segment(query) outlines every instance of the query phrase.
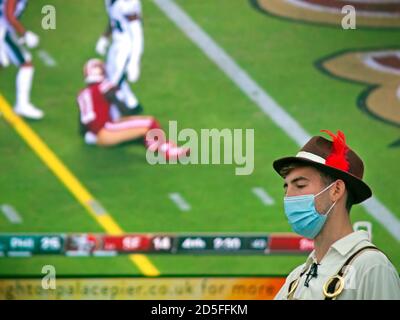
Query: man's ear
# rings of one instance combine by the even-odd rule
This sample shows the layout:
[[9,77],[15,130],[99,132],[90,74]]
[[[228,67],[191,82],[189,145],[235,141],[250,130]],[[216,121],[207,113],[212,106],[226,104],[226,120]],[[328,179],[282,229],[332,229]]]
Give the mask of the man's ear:
[[334,202],[338,201],[344,197],[346,189],[346,186],[343,180],[339,179],[338,179],[332,187],[332,188],[330,191],[331,200]]

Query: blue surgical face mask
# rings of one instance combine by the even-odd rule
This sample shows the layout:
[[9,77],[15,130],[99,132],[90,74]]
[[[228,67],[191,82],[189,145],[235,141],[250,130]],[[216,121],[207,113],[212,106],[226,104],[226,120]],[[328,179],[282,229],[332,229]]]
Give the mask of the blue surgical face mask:
[[294,232],[309,239],[314,239],[321,230],[326,221],[328,215],[336,203],[335,201],[325,214],[320,214],[315,207],[315,198],[330,188],[335,182],[334,182],[328,186],[317,194],[315,195],[308,195],[285,197],[284,200],[284,205],[285,213]]

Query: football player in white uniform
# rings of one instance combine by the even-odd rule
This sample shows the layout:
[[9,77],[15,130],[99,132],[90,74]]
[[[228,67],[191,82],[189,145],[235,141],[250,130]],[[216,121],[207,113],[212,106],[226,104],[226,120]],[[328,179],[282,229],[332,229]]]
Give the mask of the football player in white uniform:
[[[5,46],[4,41],[6,30],[5,26],[3,22],[0,18],[0,67],[6,67],[9,65],[9,61],[5,50]],[[0,16],[1,18],[2,13],[0,8]]]
[[[142,111],[139,101],[129,86],[128,81],[132,83],[138,81],[140,74],[140,63],[143,52],[144,42],[142,23],[142,12],[140,0],[105,0],[106,8],[109,19],[109,25],[105,33],[98,40],[96,46],[96,50],[98,54],[103,55],[107,53],[106,64],[107,77],[114,86],[119,88],[117,94],[119,98],[124,101],[129,109],[131,114],[136,114]],[[108,48],[111,39],[111,46]]]
[[27,4],[28,0],[0,0],[0,29],[3,29],[3,38],[0,37],[1,44],[0,53],[0,62],[3,66],[7,66],[10,61],[19,68],[16,79],[16,101],[14,110],[18,114],[27,118],[34,119],[41,119],[44,115],[43,111],[37,108],[31,103],[30,98],[32,84],[34,71],[31,54],[24,47],[33,48],[38,47],[39,41],[39,37],[34,33],[26,29],[19,20]]

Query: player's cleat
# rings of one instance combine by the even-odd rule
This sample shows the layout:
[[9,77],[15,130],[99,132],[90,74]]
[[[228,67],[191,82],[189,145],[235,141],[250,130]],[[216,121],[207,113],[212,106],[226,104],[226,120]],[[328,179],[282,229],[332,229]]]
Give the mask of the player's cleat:
[[190,150],[189,148],[179,147],[175,144],[171,142],[165,142],[159,147],[158,151],[162,153],[166,159],[166,160],[177,159],[178,159],[185,156],[189,156],[190,154]]
[[22,106],[21,105],[17,105],[14,109],[15,113],[26,118],[32,119],[35,120],[39,120],[43,118],[44,116],[44,112],[31,104],[27,104]]

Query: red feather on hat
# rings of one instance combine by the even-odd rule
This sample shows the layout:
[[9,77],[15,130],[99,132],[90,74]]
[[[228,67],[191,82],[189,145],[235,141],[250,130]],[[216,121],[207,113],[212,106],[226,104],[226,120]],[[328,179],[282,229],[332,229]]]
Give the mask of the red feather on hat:
[[345,136],[343,132],[338,130],[336,137],[330,130],[321,130],[321,132],[324,132],[331,136],[333,140],[332,143],[332,147],[331,152],[326,159],[325,165],[333,167],[347,172],[349,171],[349,163],[346,156],[349,149],[347,145],[346,146]]

